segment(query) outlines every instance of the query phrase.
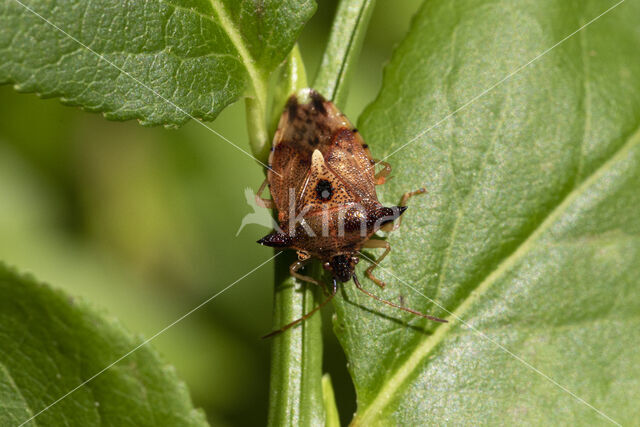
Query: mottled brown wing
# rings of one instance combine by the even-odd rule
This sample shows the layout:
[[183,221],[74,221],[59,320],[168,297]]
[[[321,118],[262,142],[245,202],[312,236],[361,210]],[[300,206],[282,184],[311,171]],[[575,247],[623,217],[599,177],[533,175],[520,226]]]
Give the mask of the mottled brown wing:
[[375,169],[375,163],[371,156],[368,147],[364,142],[360,134],[344,119],[348,126],[340,128],[334,133],[330,144],[326,146],[323,155],[328,166],[356,196],[360,200],[366,199],[377,200],[374,181]]
[[[295,94],[290,97],[275,134],[269,161],[268,179],[271,193],[279,213],[279,218],[282,222],[288,218],[291,195],[298,201],[309,176],[313,152],[318,149],[322,154],[327,166],[339,179],[356,200],[368,198],[377,199],[375,191],[373,161],[366,145],[357,131],[333,103],[327,101],[314,90],[308,90],[306,94],[301,94],[300,98],[306,97],[307,102],[298,102],[299,97]],[[302,210],[296,203],[296,211]]]
[[298,196],[297,204],[301,209],[297,209],[297,214],[303,209],[307,209],[308,214],[312,214],[324,210],[328,211],[337,209],[357,200],[348,187],[345,187],[338,176],[329,168],[323,156],[319,150],[315,150],[312,155],[311,167]]

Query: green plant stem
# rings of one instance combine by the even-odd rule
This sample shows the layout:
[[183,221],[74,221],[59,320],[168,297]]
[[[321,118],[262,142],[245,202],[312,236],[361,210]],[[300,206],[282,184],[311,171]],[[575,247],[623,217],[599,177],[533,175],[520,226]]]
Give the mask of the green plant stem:
[[329,39],[318,74],[314,82],[314,87],[328,99],[332,100],[338,107],[343,108],[347,97],[348,87],[348,82],[356,65],[366,33],[367,28],[375,5],[375,0],[342,0],[338,6]]
[[[323,425],[325,418],[323,400],[322,377],[322,339],[321,316],[317,315],[273,338],[271,360],[270,398],[268,424],[272,426],[292,426]],[[274,328],[278,328],[301,317],[319,304],[319,289],[294,279],[289,273],[289,265],[296,260],[294,252],[288,251],[276,258],[274,309]],[[291,94],[307,86],[305,71],[298,47],[296,45],[281,70],[273,96],[273,113],[270,121],[270,129],[273,133],[286,101]]]
[[[327,421],[331,425],[340,424],[330,380],[322,378],[322,344],[321,315],[315,315],[301,324],[275,337],[273,342],[272,351],[269,416],[268,421],[270,426],[299,426],[324,425]],[[347,83],[357,60],[374,4],[374,0],[342,0],[338,7],[336,18],[314,87],[339,106],[343,106],[347,92]],[[306,314],[320,303],[320,289],[298,281],[290,276],[288,268],[295,259],[295,254],[287,253],[276,257],[274,324],[277,328]],[[307,85],[300,53],[296,45],[284,66],[274,97],[274,116],[270,121],[270,127],[273,131],[288,96]],[[316,277],[320,276],[319,268],[311,274]]]
[[[268,426],[307,426],[324,425],[325,416],[324,412],[322,382],[322,342],[321,315],[315,315],[300,324],[273,338],[272,351],[269,415]],[[276,258],[274,323],[274,327],[277,328],[302,316],[316,307],[319,302],[316,296],[321,292],[317,287],[304,284],[290,276],[288,267],[296,258],[295,253],[289,251]]]
[[249,97],[245,98],[245,103],[247,122],[248,135],[252,153],[260,162],[265,162],[268,156],[270,144],[266,123],[266,94],[256,94],[256,97]]

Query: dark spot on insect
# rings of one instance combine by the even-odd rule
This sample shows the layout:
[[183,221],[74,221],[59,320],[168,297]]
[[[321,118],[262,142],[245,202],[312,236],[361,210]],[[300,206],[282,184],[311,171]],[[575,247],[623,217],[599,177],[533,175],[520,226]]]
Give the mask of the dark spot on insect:
[[331,183],[327,180],[321,179],[317,184],[315,189],[317,197],[322,201],[326,201],[330,200],[333,193],[333,189]]
[[352,131],[354,133],[358,133],[358,129],[357,128],[353,128]]
[[276,147],[272,146],[271,145],[270,152],[272,152],[276,149],[274,148]]
[[370,159],[370,163],[371,165],[375,165],[375,161],[372,159]]
[[315,91],[311,91],[310,95],[313,107],[314,107],[316,111],[324,115],[328,114],[324,106],[324,99],[320,94]]
[[331,134],[330,128],[324,123],[320,121],[316,123],[316,133],[323,136],[329,137]]
[[362,147],[366,149],[369,147],[368,144],[363,144]]
[[291,245],[292,241],[289,235],[275,231],[257,241],[259,244],[272,247],[286,247]]
[[292,95],[289,99],[287,103],[286,108],[288,112],[288,119],[289,123],[293,122],[293,121],[296,117],[299,105],[297,99],[295,95]]
[[354,138],[354,134],[353,133],[350,129],[345,128],[341,128],[335,132],[332,137],[332,140],[336,143],[334,144],[339,145],[342,141],[347,142],[352,142]]
[[311,146],[316,146],[320,143],[319,138],[317,135],[312,138],[309,139],[308,142]]

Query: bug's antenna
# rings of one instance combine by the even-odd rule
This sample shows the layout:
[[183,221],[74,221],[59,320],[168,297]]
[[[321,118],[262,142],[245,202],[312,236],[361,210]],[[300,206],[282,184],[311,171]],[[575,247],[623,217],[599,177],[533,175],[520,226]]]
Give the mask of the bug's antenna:
[[386,300],[379,297],[369,292],[362,287],[355,273],[353,276],[353,280],[357,288],[364,293],[378,301],[379,301],[391,306],[408,312],[433,321],[444,323],[448,323],[447,320],[424,314],[415,310],[402,306],[398,305]]
[[328,303],[336,295],[337,291],[337,284],[336,279],[333,279],[332,291],[328,298],[323,301],[323,302],[308,313],[301,317],[287,324],[281,328],[273,331],[261,337],[263,339],[270,338],[279,334],[285,331],[299,323],[309,318]]

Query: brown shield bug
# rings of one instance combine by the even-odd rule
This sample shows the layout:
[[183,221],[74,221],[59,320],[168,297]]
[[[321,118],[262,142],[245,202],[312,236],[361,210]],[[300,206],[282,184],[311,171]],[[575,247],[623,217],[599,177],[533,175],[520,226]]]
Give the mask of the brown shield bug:
[[[330,296],[320,305],[302,317],[265,336],[269,337],[284,331],[309,317],[330,301],[337,291],[337,282],[346,282],[352,279],[359,290],[386,304],[435,321],[445,321],[396,304],[373,295],[362,287],[354,271],[362,248],[384,248],[383,254],[366,270],[365,275],[381,287],[386,285],[371,273],[390,251],[389,242],[371,237],[379,230],[392,231],[400,225],[400,216],[404,213],[408,199],[415,195],[425,193],[424,189],[405,193],[398,206],[384,207],[378,200],[374,186],[384,184],[392,169],[388,163],[374,161],[367,146],[359,133],[333,103],[326,100],[314,90],[307,89],[290,97],[280,119],[271,150],[268,173],[256,196],[257,203],[265,208],[277,209],[279,227],[258,241],[262,245],[285,249],[296,249],[299,259],[290,266],[291,275],[303,281],[322,286],[316,279],[297,272],[312,258],[320,259],[325,269],[331,272],[333,279]],[[268,183],[272,199],[264,199],[261,195]],[[375,164],[380,164],[383,168],[375,174]]]

